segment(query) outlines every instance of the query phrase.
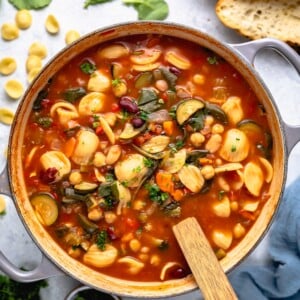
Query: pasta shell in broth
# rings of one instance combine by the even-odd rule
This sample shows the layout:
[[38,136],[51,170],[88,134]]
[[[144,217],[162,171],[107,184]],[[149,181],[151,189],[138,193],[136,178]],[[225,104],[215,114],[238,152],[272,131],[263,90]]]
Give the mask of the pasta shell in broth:
[[93,132],[88,130],[81,130],[77,133],[76,138],[76,143],[73,154],[72,153],[71,159],[76,163],[80,165],[87,165],[91,162],[99,144],[99,140],[97,135]]

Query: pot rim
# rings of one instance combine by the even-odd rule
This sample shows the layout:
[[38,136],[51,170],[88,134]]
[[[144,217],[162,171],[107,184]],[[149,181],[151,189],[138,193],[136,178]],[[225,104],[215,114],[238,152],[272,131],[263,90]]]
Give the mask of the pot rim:
[[[26,113],[25,104],[32,103],[31,96],[35,95],[46,86],[41,84],[51,77],[50,74],[54,74],[67,62],[79,54],[76,50],[81,44],[86,44],[80,52],[81,53],[94,46],[126,35],[130,29],[135,29],[134,35],[147,33],[160,34],[177,37],[189,40],[209,49],[221,56],[238,70],[249,84],[259,99],[264,101],[268,105],[267,109],[272,112],[273,128],[273,134],[277,131],[278,142],[276,146],[281,154],[284,162],[281,166],[277,165],[279,172],[277,183],[272,184],[281,184],[275,188],[275,196],[271,207],[267,209],[265,204],[263,210],[272,211],[272,215],[268,215],[268,223],[260,218],[254,224],[260,220],[260,226],[255,225],[259,235],[252,240],[244,242],[244,247],[249,248],[246,253],[241,253],[234,249],[221,262],[225,272],[229,272],[238,265],[252,252],[268,231],[279,205],[286,179],[287,161],[287,153],[281,118],[274,100],[271,94],[258,74],[244,57],[229,45],[195,28],[172,22],[150,21],[140,21],[138,22],[123,22],[97,29],[83,36],[72,44],[65,47],[50,59],[39,74],[27,89],[17,108],[16,117],[12,125],[9,139],[8,162],[8,168],[10,187],[18,213],[27,231],[46,257],[67,274],[84,284],[105,292],[111,293],[110,281],[114,281],[114,294],[131,297],[156,298],[174,296],[193,291],[197,287],[191,275],[183,279],[164,282],[146,283],[142,282],[138,284],[105,276],[101,278],[106,282],[100,287],[97,280],[91,281],[87,274],[92,270],[82,264],[75,263],[76,267],[84,268],[83,276],[75,272],[72,266],[73,260],[66,257],[66,253],[53,241],[45,245],[45,241],[48,237],[41,225],[32,220],[32,209],[24,195],[24,181],[20,176],[22,167],[19,163],[20,157],[20,147],[22,140],[22,133],[20,138],[21,125],[28,116],[28,108]],[[52,64],[58,64],[54,71],[50,71]],[[75,50],[76,54],[68,56]],[[258,97],[258,90],[262,95]],[[124,290],[124,283],[128,287]],[[102,39],[96,42],[97,38]],[[230,264],[231,259],[234,263]]]

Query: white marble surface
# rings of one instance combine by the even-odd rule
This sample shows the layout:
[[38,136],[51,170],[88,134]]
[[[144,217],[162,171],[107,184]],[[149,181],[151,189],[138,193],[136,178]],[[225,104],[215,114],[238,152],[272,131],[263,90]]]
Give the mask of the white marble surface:
[[[0,39],[0,58],[7,56],[12,56],[17,60],[18,66],[17,71],[9,76],[0,76],[0,107],[7,107],[14,111],[17,107],[18,101],[9,99],[4,93],[3,86],[8,78],[18,78],[25,86],[29,86],[26,81],[25,63],[28,49],[33,41],[42,41],[48,47],[48,55],[44,62],[45,63],[58,51],[65,46],[64,38],[67,31],[71,29],[77,30],[82,35],[101,27],[121,22],[138,20],[136,12],[132,7],[125,7],[120,0],[115,0],[111,2],[83,9],[84,0],[66,0],[62,1],[54,0],[47,8],[37,11],[32,11],[33,21],[31,28],[20,32],[20,36],[17,40],[6,42]],[[300,123],[300,106],[298,102],[300,93],[300,77],[288,63],[278,55],[270,51],[264,51],[256,57],[255,66],[271,91],[279,108],[281,115],[285,121],[295,125]],[[221,25],[214,12],[215,0],[168,0],[170,11],[167,21],[177,22],[197,28],[227,43],[239,43],[247,40]],[[6,197],[7,207],[7,215],[0,217],[0,248],[16,265],[30,267],[35,265],[41,258],[41,254],[28,235],[21,222],[10,198]],[[68,292],[79,283],[66,275],[49,279],[49,287],[43,290],[42,294],[43,300],[62,300]],[[287,185],[299,175],[300,149],[297,145],[289,156]],[[265,263],[267,256],[268,236],[249,257],[245,263],[261,264]],[[14,22],[16,11],[6,0],[2,0],[0,7],[0,25],[6,22]],[[55,14],[62,28],[58,35],[52,36],[45,32],[44,22],[48,14]],[[0,168],[4,164],[3,154],[6,148],[10,127],[0,124]],[[196,291],[187,295],[171,298],[175,300],[200,299],[200,292]]]

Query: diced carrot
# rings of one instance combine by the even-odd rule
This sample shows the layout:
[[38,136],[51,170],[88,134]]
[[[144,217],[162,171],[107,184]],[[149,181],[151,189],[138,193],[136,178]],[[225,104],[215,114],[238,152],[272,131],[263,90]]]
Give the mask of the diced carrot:
[[166,134],[166,135],[171,136],[173,135],[174,131],[174,122],[172,121],[164,121],[163,124],[163,128]]
[[74,137],[72,137],[68,139],[65,143],[63,147],[63,151],[66,156],[69,157],[72,155],[76,144],[76,138]]
[[183,190],[179,189],[175,189],[173,193],[172,194],[172,198],[173,196],[174,200],[178,201],[182,200],[182,199],[184,195],[184,194]]
[[205,157],[201,158],[198,159],[198,160],[201,165],[206,165],[211,164],[214,162],[210,159]]
[[174,183],[172,179],[172,175],[171,173],[163,172],[158,172],[156,175],[156,182],[160,189],[164,192],[172,193],[174,190]]

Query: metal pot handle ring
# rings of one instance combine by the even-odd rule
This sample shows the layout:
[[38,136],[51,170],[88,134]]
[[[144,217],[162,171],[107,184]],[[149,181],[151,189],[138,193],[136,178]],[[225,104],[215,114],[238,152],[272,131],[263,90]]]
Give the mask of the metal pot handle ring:
[[[230,46],[236,50],[249,62],[253,65],[254,64],[254,60],[259,51],[266,49],[271,49],[276,51],[288,61],[297,71],[300,76],[300,57],[296,51],[287,44],[279,40],[271,38],[263,38],[265,39],[256,40],[244,43],[238,44],[230,44]],[[283,121],[283,127],[285,134],[287,150],[289,154],[293,148],[300,140],[300,126],[293,126],[288,124]]]
[[[34,269],[29,271],[25,271],[18,268],[8,260],[4,253],[0,249],[0,270],[8,276],[14,280],[21,282],[31,282],[55,276],[62,275],[66,275],[57,267],[43,254],[41,261],[38,266]],[[0,174],[0,194],[4,194],[12,198],[11,192],[9,187],[9,183],[7,165]]]

